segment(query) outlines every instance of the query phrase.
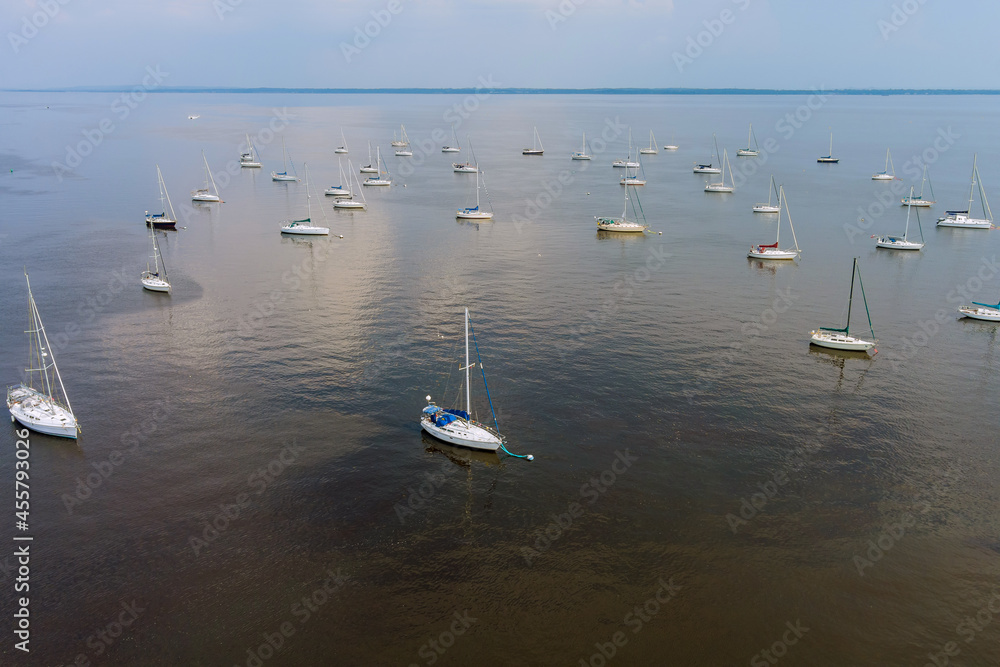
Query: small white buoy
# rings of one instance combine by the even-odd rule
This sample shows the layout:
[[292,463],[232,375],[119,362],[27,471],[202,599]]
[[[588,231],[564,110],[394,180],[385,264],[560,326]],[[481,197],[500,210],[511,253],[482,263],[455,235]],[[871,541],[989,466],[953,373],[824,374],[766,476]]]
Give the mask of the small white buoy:
[[534,455],[527,455],[526,458],[528,461],[532,461],[534,457],[532,456]]
[[590,192],[587,192],[586,195],[589,196],[590,194]]
[[661,231],[657,233],[660,234],[658,235],[662,235],[664,233]]

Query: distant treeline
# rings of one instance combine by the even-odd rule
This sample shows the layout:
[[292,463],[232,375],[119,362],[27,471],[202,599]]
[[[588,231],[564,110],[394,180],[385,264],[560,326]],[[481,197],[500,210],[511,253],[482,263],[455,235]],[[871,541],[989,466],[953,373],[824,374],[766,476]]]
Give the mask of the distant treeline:
[[[597,88],[587,89],[565,88],[335,88],[267,88],[160,87],[147,92],[154,93],[199,93],[254,94],[278,93],[285,94],[467,94],[487,91],[494,94],[529,95],[577,94],[600,95],[799,95],[816,93],[815,89],[792,89],[700,88]],[[858,95],[1000,95],[1000,90],[987,89],[823,89],[823,94]],[[34,89],[6,89],[9,92],[127,92],[135,86],[93,86],[83,87]]]

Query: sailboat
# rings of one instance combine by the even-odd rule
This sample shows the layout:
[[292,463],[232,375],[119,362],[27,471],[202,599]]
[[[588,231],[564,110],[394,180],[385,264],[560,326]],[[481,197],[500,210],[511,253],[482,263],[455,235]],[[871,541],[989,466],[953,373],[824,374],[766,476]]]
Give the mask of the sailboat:
[[457,153],[461,151],[460,145],[457,139],[457,136],[455,132],[455,128],[453,126],[453,132],[454,146],[450,145],[443,146],[441,152],[444,153]]
[[[630,167],[626,167],[624,176],[620,180],[620,184],[627,186],[631,185],[634,186],[643,186],[647,183],[645,179],[639,177],[639,169],[641,169],[641,161],[637,155],[637,160],[635,164],[639,166],[634,168]],[[630,172],[630,169],[635,169],[635,171]]]
[[[645,222],[645,217],[641,210],[641,204],[638,211],[633,203],[633,210],[636,215],[636,221],[629,221],[627,217],[627,210],[630,204],[629,189],[627,186],[625,190],[623,213],[621,218],[605,217],[595,216],[598,230],[612,232],[641,233],[648,230],[648,225],[637,222],[640,214]],[[637,192],[634,187],[632,189],[636,196],[636,200],[638,203],[638,197]]]
[[[693,173],[700,173],[719,174],[722,172],[721,168],[713,166],[713,162],[709,162],[708,164],[703,164],[697,163],[693,170]],[[717,139],[715,134],[713,134],[713,138],[715,149],[714,156],[716,160],[719,158]]]
[[[989,229],[992,225],[992,214],[979,175],[977,165],[977,155],[974,155],[974,160],[968,209],[961,211],[946,211],[946,216],[941,218],[937,222],[937,226],[944,227],[955,227],[981,229]],[[975,218],[971,217],[973,199],[977,185],[979,191],[984,218]]]
[[544,151],[536,126],[533,130],[533,148],[524,148],[522,151],[522,155],[535,155],[542,156]]
[[157,243],[155,230],[151,226],[150,234],[152,253],[150,257],[154,260],[152,271],[147,258],[147,269],[141,275],[140,281],[144,289],[156,292],[163,292],[170,293],[171,289],[165,265]]
[[667,151],[674,151],[678,150],[679,147],[673,143],[674,139],[674,138],[672,134],[671,144],[664,145],[663,149]]
[[[895,178],[894,167],[891,160],[890,149],[887,148],[885,168],[883,172],[877,173],[872,175],[872,180],[894,180]],[[911,196],[912,194],[912,188],[911,190]]]
[[364,166],[359,169],[359,173],[378,173],[378,168],[371,159],[371,145],[369,140],[368,145],[368,165]]
[[366,210],[367,206],[363,188],[361,188],[358,182],[357,174],[353,172],[353,166],[349,159],[349,167],[348,172],[355,180],[355,182],[358,186],[357,190],[361,197],[361,201],[354,200],[353,195],[349,189],[346,198],[338,198],[334,204],[334,209],[357,209]]
[[756,203],[752,209],[754,213],[780,213],[780,205],[777,203],[772,205],[771,198],[771,194],[773,193],[777,194],[777,190],[773,176],[770,177],[769,192],[768,203]]
[[[420,422],[422,429],[432,436],[447,443],[479,450],[494,451],[501,449],[510,455],[532,460],[533,456],[512,455],[505,447],[506,438],[500,433],[496,416],[485,380],[485,374],[476,344],[477,355],[494,421],[493,429],[472,419],[471,392],[468,370],[476,365],[470,362],[469,334],[470,330],[469,308],[465,308],[465,365],[459,369],[465,371],[465,381],[466,399],[465,410],[457,409],[445,409],[435,405],[430,396],[425,397],[429,404],[421,411]],[[475,343],[475,336],[473,331],[473,340]]]
[[[877,343],[871,323],[870,315],[861,277],[856,256],[853,261],[851,284],[847,314],[847,323],[843,329],[823,327],[810,332],[811,337],[810,343],[817,346],[833,349],[853,351],[866,351],[873,350],[877,353],[874,347]],[[862,293],[871,332],[871,341],[850,335],[849,327],[853,295],[854,277],[856,273]]]
[[[478,161],[475,166],[476,170],[476,206],[473,208],[465,208],[457,211],[456,216],[459,219],[484,220],[491,220],[494,215],[491,205],[491,211],[485,211],[480,209],[480,197],[479,193],[480,187],[480,173],[478,169]],[[470,140],[470,152],[472,152]],[[488,192],[487,193],[487,199],[489,199]],[[485,190],[485,182],[483,186]]]
[[963,316],[973,319],[988,321],[1000,322],[1000,301],[996,304],[985,304],[977,302],[972,302],[972,305],[963,305],[958,310]]
[[650,143],[648,148],[643,148],[639,149],[639,154],[658,154],[657,146],[654,135],[652,129],[650,132]]
[[[905,206],[928,207],[932,206],[935,202],[934,198],[932,185],[927,174],[927,166],[925,163],[923,171],[923,176],[920,191],[915,198],[910,196],[902,198],[901,204]],[[930,199],[925,199],[923,194],[924,182],[930,187]]]
[[205,187],[198,189],[192,191],[192,201],[203,202],[221,202],[217,187],[214,180],[214,177],[210,169],[205,156],[204,151],[202,151],[205,168]]
[[322,227],[313,225],[311,221],[311,195],[309,186],[308,169],[307,164],[304,164],[307,207],[307,218],[299,220],[282,221],[280,231],[282,234],[305,235],[329,235],[329,227]]
[[[161,210],[161,214],[150,214],[147,210],[145,214],[147,227],[175,229],[176,221],[176,215],[172,206],[159,166],[157,165],[157,175],[160,192]],[[170,215],[166,215],[166,208],[162,208],[165,201],[170,211]]]
[[400,148],[404,147],[409,146],[409,141],[404,127],[401,123],[401,136],[397,140],[395,133],[392,143],[391,141],[391,146],[395,148]]
[[29,321],[29,362],[27,382],[7,387],[7,406],[13,420],[32,430],[46,434],[76,439],[81,429],[72,409],[32,293],[27,272],[25,271],[28,293]]
[[[784,260],[793,260],[797,258],[801,252],[797,244],[797,240],[795,236],[793,223],[788,208],[782,185],[779,189],[779,204],[778,222],[776,234],[776,240],[774,244],[766,245],[752,245],[747,258],[761,259]],[[793,236],[794,248],[784,249],[779,249],[780,237],[781,215],[780,211],[783,206]]]
[[748,144],[747,148],[740,149],[736,152],[738,157],[755,157],[759,155],[759,148],[755,136],[752,131],[752,124],[751,122],[748,134]]
[[334,154],[348,154],[349,151],[347,145],[346,138],[342,128],[342,145],[334,149]]
[[477,165],[476,165],[468,161],[464,163],[459,163],[457,162],[453,163],[453,171],[457,173],[477,173],[478,171]]
[[587,153],[587,149],[586,136],[584,131],[581,150],[573,153],[570,159],[577,160],[591,160],[592,156]]
[[246,136],[246,140],[248,148],[246,152],[241,153],[240,158],[240,164],[241,168],[260,168],[262,165],[257,155],[253,144],[248,134]]
[[[272,181],[297,181],[300,179],[295,175],[289,175],[287,172],[287,165],[289,161],[286,154],[284,138],[282,138],[283,164],[283,172],[271,172]],[[294,170],[294,164],[293,166],[293,172]]]
[[[383,173],[380,155],[380,148],[376,147],[376,175],[368,177],[362,184],[365,186],[387,186],[391,185],[391,179],[389,176],[387,169]],[[386,178],[382,178],[383,174],[385,174]]]
[[[707,183],[704,189],[705,192],[732,193],[734,190],[734,181],[731,168],[726,149],[724,149],[722,165],[722,180],[717,183]],[[730,184],[726,186],[725,177],[726,170],[728,170],[730,179]]]
[[632,142],[631,139],[631,129],[630,127],[628,138],[628,154],[626,159],[617,159],[613,161],[612,166],[616,168],[637,168],[640,166],[638,161],[633,161],[631,157]]
[[[920,232],[921,242],[914,242],[908,241],[907,235],[910,215],[911,206],[908,206],[906,224],[902,238],[885,235],[881,236],[874,236],[871,238],[876,238],[876,244],[877,248],[881,248],[903,250],[921,250],[925,245],[919,218],[919,213],[917,214],[918,228]],[[908,199],[913,199],[913,189],[911,185],[911,191]]]
[[[324,190],[324,195],[338,197],[351,197],[352,193],[350,189],[349,177],[345,178],[345,174],[342,165],[342,161],[338,158],[338,166],[341,184],[343,185],[332,186]],[[346,181],[347,185],[342,184]],[[349,169],[349,172],[354,170]]]
[[832,155],[832,150],[833,134],[831,131],[830,138],[830,147],[828,156],[824,156],[817,159],[817,163],[839,163],[839,158],[834,158]]

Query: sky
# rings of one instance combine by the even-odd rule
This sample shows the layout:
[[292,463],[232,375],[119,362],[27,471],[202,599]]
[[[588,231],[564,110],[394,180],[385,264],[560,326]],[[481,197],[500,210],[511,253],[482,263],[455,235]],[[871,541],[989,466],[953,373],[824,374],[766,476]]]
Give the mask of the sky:
[[615,88],[631,87],[666,88],[1000,88],[1000,50],[994,46],[1000,3],[932,0],[516,0],[66,0],[4,0],[0,5],[0,89],[139,85],[150,67],[163,73],[161,86],[332,88],[433,87],[478,87]]

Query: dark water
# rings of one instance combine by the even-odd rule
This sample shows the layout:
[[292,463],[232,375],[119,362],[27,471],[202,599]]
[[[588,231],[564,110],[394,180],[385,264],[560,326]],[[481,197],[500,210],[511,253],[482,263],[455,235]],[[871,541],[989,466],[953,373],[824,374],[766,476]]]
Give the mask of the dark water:
[[[1000,186],[998,100],[988,97],[832,97],[824,102],[793,97],[323,96],[151,95],[122,119],[106,94],[18,94],[5,97],[0,192],[0,365],[7,384],[17,382],[27,356],[25,266],[83,431],[79,443],[31,435],[31,654],[15,651],[9,627],[0,650],[5,664],[171,665],[371,665],[728,664],[925,665],[951,641],[952,664],[997,665],[1000,622],[987,607],[999,583],[996,325],[956,320],[959,286],[980,302],[1000,296],[996,231],[934,229],[935,213],[966,205],[973,152],[989,195]],[[381,144],[396,186],[366,190],[369,211],[345,213],[314,196],[313,215],[345,238],[281,238],[277,221],[305,214],[304,185],[270,182],[280,160],[280,139],[259,142],[265,168],[220,177],[247,133],[258,135],[283,107],[293,115],[281,133],[297,170],[308,161],[315,187],[337,183],[336,147],[343,126],[355,166],[367,160],[367,139]],[[434,446],[416,424],[426,394],[447,405],[458,399],[463,307],[470,307],[494,402],[512,450],[536,455],[532,463]],[[592,216],[621,213],[622,193],[610,160],[623,156],[630,124],[638,142],[678,143],[681,150],[645,157],[641,204],[655,235],[633,238],[597,234]],[[901,233],[907,213],[878,181],[887,145],[907,189],[921,180],[910,158],[926,152],[937,205],[920,216],[927,246],[920,254],[875,251],[871,233]],[[880,352],[874,359],[816,352],[805,342],[815,326],[842,326],[854,256],[858,256]],[[148,251],[142,212],[159,206],[154,164],[159,163],[184,227],[159,241],[175,288],[171,297],[145,293],[137,282]],[[774,219],[749,210],[767,195],[769,174],[785,186],[802,255],[798,264],[761,264],[744,258],[750,242],[773,242]],[[498,217],[490,224],[457,224],[453,211],[474,201],[473,177],[451,173],[452,155],[439,153],[461,104],[474,109],[456,131],[464,146],[470,134]],[[733,157],[739,187],[733,195],[705,194],[690,165],[709,157],[713,132],[731,155],[745,144],[748,121],[769,155],[753,161]],[[202,179],[201,148],[216,172],[225,203],[181,210]],[[102,140],[61,183],[52,167],[86,131]],[[584,131],[595,141],[605,129],[611,144],[588,165],[569,161]],[[14,487],[14,426],[0,430],[0,479]],[[387,144],[403,122],[417,152],[407,174]],[[14,570],[0,573],[4,617],[12,627]],[[521,157],[535,125],[545,143],[545,157]],[[832,129],[840,165],[819,165]],[[477,381],[474,408],[486,420],[490,411]],[[868,328],[857,299],[851,325]],[[874,225],[854,230],[861,206]],[[93,134],[106,117],[114,131]]]

